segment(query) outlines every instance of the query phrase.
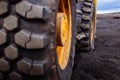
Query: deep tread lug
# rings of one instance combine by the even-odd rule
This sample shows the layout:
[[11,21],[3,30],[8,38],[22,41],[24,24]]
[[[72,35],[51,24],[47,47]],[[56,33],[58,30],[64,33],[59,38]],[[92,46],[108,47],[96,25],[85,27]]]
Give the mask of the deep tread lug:
[[7,2],[6,2],[2,0],[0,2],[0,15],[2,15],[8,12],[8,6]]
[[83,20],[88,20],[89,21],[90,20],[90,16],[83,14],[82,17]]
[[49,12],[47,8],[43,6],[34,5],[26,1],[22,1],[16,5],[16,12],[22,16],[28,19],[44,19],[44,20],[48,18],[48,16]]
[[27,13],[26,18],[31,19],[44,19],[44,20],[48,18],[47,14],[48,15],[49,14],[47,10],[48,9],[42,6],[33,5],[32,8],[33,9],[28,12]]
[[[48,61],[41,61],[43,62],[38,61],[34,61],[32,65],[33,66],[31,70],[30,71],[30,75],[43,75],[48,69]],[[47,66],[47,67],[46,68],[46,66]]]
[[18,49],[14,46],[16,45],[11,45],[6,48],[5,49],[5,55],[8,59],[13,60],[17,58],[18,58]]
[[26,44],[30,39],[31,32],[30,32],[26,30],[23,30],[15,34],[15,40],[16,44],[17,44],[22,47],[25,48],[26,46]]
[[32,61],[28,59],[23,59],[17,63],[17,67],[19,71],[24,73],[25,74],[29,74],[29,71],[31,68]]
[[9,80],[22,80],[22,79],[21,75],[15,72],[13,72],[9,74]]
[[88,24],[83,23],[79,26],[83,29],[90,29],[90,25]]
[[11,15],[9,16],[3,20],[3,24],[4,28],[8,30],[9,31],[11,31],[17,28],[18,26],[18,20],[15,16]]
[[91,8],[89,7],[83,7],[82,9],[84,12],[91,13]]
[[32,6],[29,2],[25,1],[21,1],[20,3],[16,4],[16,12],[21,15],[21,16],[26,17],[26,13],[30,10],[31,10],[31,6]]
[[27,41],[26,48],[29,49],[34,49],[45,48],[48,43],[48,41],[46,35],[42,34],[41,35],[37,34],[33,34],[31,35],[31,39],[28,43]]
[[1,30],[0,31],[0,45],[4,44],[7,40],[7,35],[5,31]]
[[3,58],[1,58],[0,61],[0,71],[5,72],[9,70],[10,68],[8,61],[7,61]]
[[15,42],[22,47],[28,49],[36,49],[45,48],[48,43],[48,39],[46,35],[42,34],[36,34],[32,33],[31,35],[31,32],[24,30],[23,30],[19,32],[15,35]]
[[88,7],[92,7],[92,4],[88,2],[84,2],[84,5]]
[[87,41],[81,40],[80,43],[82,46],[88,46],[90,44],[88,39]]

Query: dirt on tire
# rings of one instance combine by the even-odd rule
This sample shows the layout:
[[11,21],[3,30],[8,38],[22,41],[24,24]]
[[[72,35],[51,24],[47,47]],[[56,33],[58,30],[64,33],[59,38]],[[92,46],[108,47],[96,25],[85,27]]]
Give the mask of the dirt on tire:
[[116,14],[109,14],[109,16],[104,15],[100,15],[98,16],[97,25],[97,36],[95,44],[96,44],[96,50],[88,53],[84,53],[76,54],[75,61],[75,63],[71,80],[120,80],[120,16],[117,16],[117,19],[115,16],[111,16]]

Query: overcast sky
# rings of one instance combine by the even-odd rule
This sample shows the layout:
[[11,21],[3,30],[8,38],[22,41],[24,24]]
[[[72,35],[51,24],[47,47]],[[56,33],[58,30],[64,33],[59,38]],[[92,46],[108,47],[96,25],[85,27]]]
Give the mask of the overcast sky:
[[98,11],[115,11],[113,12],[118,11],[116,12],[120,11],[120,0],[98,0]]

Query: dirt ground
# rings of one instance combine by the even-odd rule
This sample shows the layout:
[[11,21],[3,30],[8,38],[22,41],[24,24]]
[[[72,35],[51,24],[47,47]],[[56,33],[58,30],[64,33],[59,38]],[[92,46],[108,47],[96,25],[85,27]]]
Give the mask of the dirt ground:
[[88,53],[82,53],[76,54],[75,59],[75,63],[71,80],[120,80],[120,15],[119,17],[114,16],[114,18],[112,15],[108,16],[104,15],[99,15],[97,22],[97,31],[96,46],[96,50]]

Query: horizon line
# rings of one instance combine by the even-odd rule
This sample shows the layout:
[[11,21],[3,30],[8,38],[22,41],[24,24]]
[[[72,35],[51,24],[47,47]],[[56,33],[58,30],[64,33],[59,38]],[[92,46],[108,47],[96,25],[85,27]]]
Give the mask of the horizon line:
[[113,9],[103,10],[99,10],[98,9],[97,14],[101,14],[110,13],[115,13],[120,12],[120,8],[117,8]]

